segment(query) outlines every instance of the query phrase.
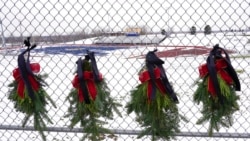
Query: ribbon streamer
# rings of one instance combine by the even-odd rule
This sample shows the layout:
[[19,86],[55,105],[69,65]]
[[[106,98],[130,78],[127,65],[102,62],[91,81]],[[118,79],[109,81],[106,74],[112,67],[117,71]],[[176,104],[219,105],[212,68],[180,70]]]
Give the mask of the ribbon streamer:
[[[84,96],[84,100],[86,104],[90,104],[90,101],[87,87],[84,81],[84,75],[82,73],[84,70],[84,65],[81,58],[79,58],[77,62],[77,76],[78,74],[77,80],[78,78],[80,88],[79,89],[80,93],[79,91],[80,96],[79,94],[79,99],[83,99]],[[83,92],[84,90],[84,94]]]
[[97,67],[96,60],[94,56],[94,52],[87,51],[88,57],[90,58],[91,62],[92,72],[93,70],[94,79],[96,82],[100,82],[101,80],[101,78],[99,76],[99,72]]
[[164,86],[166,90],[169,95],[172,99],[174,101],[178,103],[178,99],[171,86],[166,75],[164,70],[162,64],[164,64],[164,61],[163,61],[157,57],[155,53],[158,50],[153,50],[155,51],[150,51],[146,56],[146,65],[149,72],[149,74],[152,80],[152,96],[149,98],[154,99],[155,97],[156,88],[154,72],[153,71],[155,67],[158,67],[160,70],[160,74],[163,84],[163,88]]
[[[27,51],[29,53],[30,51],[31,50],[35,48],[37,46],[35,45],[34,45],[30,47],[29,37],[28,39],[24,41],[24,43],[28,48],[19,55],[18,56],[18,67],[20,74],[21,79],[24,81],[20,83],[20,84],[24,83],[25,87],[27,90],[29,96],[33,101],[35,97],[34,94],[34,92],[32,88],[33,83],[38,83],[40,85],[38,81],[35,80],[33,72],[32,72],[29,60],[29,54],[27,59],[29,61],[25,61],[24,55]],[[20,90],[22,90],[22,87],[20,86],[21,87]],[[34,82],[35,81],[37,82]]]

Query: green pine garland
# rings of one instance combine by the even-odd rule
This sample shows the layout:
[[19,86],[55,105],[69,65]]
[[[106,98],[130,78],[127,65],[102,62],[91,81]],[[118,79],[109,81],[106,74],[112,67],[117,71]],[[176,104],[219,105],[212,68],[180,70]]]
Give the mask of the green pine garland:
[[[25,89],[25,96],[23,99],[18,95],[17,90],[18,84],[16,80],[13,81],[13,82],[8,85],[11,89],[9,93],[8,98],[9,100],[13,101],[14,105],[14,107],[16,110],[21,112],[25,114],[25,117],[23,121],[22,126],[24,127],[29,119],[33,116],[34,124],[34,129],[39,131],[40,134],[43,140],[46,140],[46,138],[43,132],[46,128],[46,124],[45,120],[50,123],[52,123],[52,122],[49,116],[48,118],[46,107],[47,103],[48,105],[48,100],[55,108],[56,106],[53,101],[43,88],[42,89],[42,85],[37,92],[36,91],[34,95],[35,97],[33,102],[26,91]],[[46,84],[43,79],[47,78],[48,75],[41,75],[37,74],[39,75],[34,75],[35,79],[42,84]]]
[[[67,97],[66,100],[68,100],[70,104],[67,114],[64,116],[70,118],[71,123],[69,128],[73,128],[77,123],[80,123],[80,125],[83,129],[83,133],[85,133],[82,139],[83,140],[87,139],[87,138],[93,141],[98,141],[103,139],[103,134],[105,133],[112,134],[112,132],[108,129],[102,126],[108,123],[103,120],[100,118],[107,119],[113,119],[113,111],[120,116],[121,116],[121,114],[118,109],[121,105],[121,104],[116,103],[113,98],[110,97],[110,91],[105,80],[100,81],[102,82],[96,82],[97,95],[95,100],[90,99],[90,104],[86,104],[84,101],[80,102],[78,97],[78,93],[77,89],[73,88]],[[84,65],[86,68],[86,70],[90,71],[91,69],[91,65],[88,61],[84,60]]]
[[164,94],[162,94],[157,88],[156,95],[156,99],[149,102],[147,95],[147,82],[145,83],[139,84],[135,89],[131,91],[131,100],[126,106],[128,115],[129,114],[135,111],[136,117],[136,121],[144,128],[137,138],[140,138],[146,135],[151,135],[151,137],[152,141],[153,141],[157,140],[161,138],[164,139],[169,140],[174,137],[175,133],[179,132],[179,123],[181,118],[185,119],[183,116],[179,115],[178,110],[176,103],[171,100],[168,95]]
[[217,75],[218,80],[223,100],[223,104],[220,103],[217,96],[216,97],[212,97],[207,90],[208,88],[207,84],[209,75],[208,77],[208,75],[201,81],[197,81],[198,87],[198,88],[194,94],[194,101],[199,104],[202,101],[203,105],[201,112],[203,116],[197,121],[197,124],[202,124],[208,122],[209,122],[208,134],[211,136],[213,135],[213,130],[219,131],[220,127],[225,127],[229,128],[233,123],[233,113],[238,110],[239,110],[239,106],[237,102],[238,99],[239,101],[239,96],[237,96],[234,88],[226,83],[220,76],[221,75]]

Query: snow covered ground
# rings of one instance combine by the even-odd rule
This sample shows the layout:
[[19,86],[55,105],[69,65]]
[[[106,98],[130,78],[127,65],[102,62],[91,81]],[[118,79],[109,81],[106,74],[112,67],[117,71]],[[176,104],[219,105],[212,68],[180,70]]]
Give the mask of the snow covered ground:
[[[248,51],[250,48],[247,37],[243,36],[228,36],[218,35],[200,35],[202,36],[182,35],[175,37],[168,38],[160,45],[182,45],[186,46],[199,45],[210,47],[218,43],[220,46],[238,52],[234,54],[230,54],[232,63],[235,69],[240,72],[239,77],[242,87],[242,91],[236,93],[240,96],[240,111],[235,113],[235,122],[231,128],[227,129],[222,128],[219,133],[250,133],[250,123],[248,119],[250,116],[250,103],[249,94],[250,75],[249,56]],[[135,86],[139,84],[138,77],[138,72],[144,64],[144,59],[136,58],[131,58],[131,56],[137,56],[142,55],[157,48],[160,52],[171,48],[146,45],[146,46],[129,47],[126,49],[121,49],[105,51],[106,55],[96,56],[97,64],[100,71],[104,76],[111,91],[111,95],[124,106],[130,100],[130,92]],[[193,82],[198,78],[198,66],[206,62],[206,54],[195,56],[182,56],[162,58],[165,62],[164,67],[169,80],[172,84],[180,100],[179,107],[180,113],[186,116],[189,121],[189,123],[181,122],[181,132],[206,132],[208,125],[200,126],[194,124],[200,116],[200,112],[201,105],[197,105],[193,103],[192,98],[193,94],[197,87],[193,86]],[[31,60],[40,63],[42,69],[41,74],[47,73],[50,77],[45,80],[50,85],[45,89],[56,103],[57,108],[48,107],[50,116],[54,123],[53,125],[48,124],[48,127],[55,127],[66,128],[69,124],[69,120],[63,117],[70,103],[64,101],[69,92],[72,87],[71,82],[73,78],[76,67],[76,60],[81,56],[72,54],[46,54],[43,52],[34,52],[31,56]],[[13,104],[7,99],[8,89],[7,85],[14,80],[11,73],[17,65],[17,60],[18,50],[11,53],[4,53],[4,50],[1,50],[0,59],[0,90],[0,126],[20,126],[22,121],[23,115],[14,111]],[[121,107],[123,118],[117,116],[107,125],[110,129],[119,130],[140,130],[139,126],[134,120],[134,114],[127,115],[125,107]],[[34,131],[12,130],[5,130],[1,128],[0,133],[0,140],[26,140],[37,140],[41,137]],[[47,140],[52,140],[56,141],[60,140],[78,140],[82,133],[47,132]],[[231,140],[220,138],[202,138],[178,137],[177,140],[220,140]],[[118,135],[118,140],[136,140],[136,136],[132,135]],[[139,140],[151,140],[146,137]],[[86,41],[90,44],[91,40]],[[45,46],[41,46],[40,48],[45,48]],[[247,56],[245,58],[238,56]],[[91,52],[91,47],[88,48]],[[81,43],[85,41],[78,41]],[[238,139],[239,141],[245,139]]]

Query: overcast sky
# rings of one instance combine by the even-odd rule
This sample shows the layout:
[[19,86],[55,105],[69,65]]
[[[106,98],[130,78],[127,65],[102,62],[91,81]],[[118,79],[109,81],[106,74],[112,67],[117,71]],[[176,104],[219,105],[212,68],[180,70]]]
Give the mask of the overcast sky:
[[3,25],[5,37],[11,35],[20,36],[20,31],[24,35],[40,35],[61,34],[65,34],[73,32],[78,32],[84,30],[88,32],[94,29],[111,29],[117,31],[121,31],[130,26],[146,26],[155,31],[159,30],[163,28],[172,27],[176,31],[187,30],[192,26],[196,26],[198,30],[203,30],[208,23],[213,29],[227,29],[231,28],[238,29],[244,29],[250,26],[250,0],[222,0],[219,2],[216,0],[152,0],[91,0],[88,1],[84,0],[1,0],[0,5],[1,10],[0,15]]

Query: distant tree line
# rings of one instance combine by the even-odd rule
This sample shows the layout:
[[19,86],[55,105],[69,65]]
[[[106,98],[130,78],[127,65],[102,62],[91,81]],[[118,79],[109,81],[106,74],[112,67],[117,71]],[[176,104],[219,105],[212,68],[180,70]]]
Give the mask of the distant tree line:
[[[101,34],[86,34],[82,35],[76,34],[71,34],[67,35],[55,35],[39,36],[32,36],[32,40],[35,42],[53,43],[57,43],[66,42],[75,41],[83,39],[90,38],[98,36],[101,36]],[[11,37],[6,37],[5,40],[6,43],[11,43],[13,44],[23,42],[23,40],[27,37],[23,36],[24,37],[18,36],[9,36]],[[2,43],[2,39],[0,39],[0,40]]]
[[[50,35],[36,35],[32,36],[32,38],[33,42],[37,42],[37,43],[41,42],[46,43],[55,43],[70,42],[84,39],[102,36],[115,36],[124,35],[124,32],[122,31],[114,31],[109,29],[103,28],[96,28],[91,30],[87,29],[83,29],[82,31],[74,31],[71,33],[61,35],[61,34],[55,32]],[[13,44],[22,43],[26,36],[18,36],[10,35],[9,37],[5,37],[5,43],[9,43]],[[133,26],[141,28],[141,33],[139,34],[146,34],[150,29],[146,26]],[[0,42],[2,42],[2,39],[0,39]],[[132,26],[131,26],[129,27],[134,27]]]

